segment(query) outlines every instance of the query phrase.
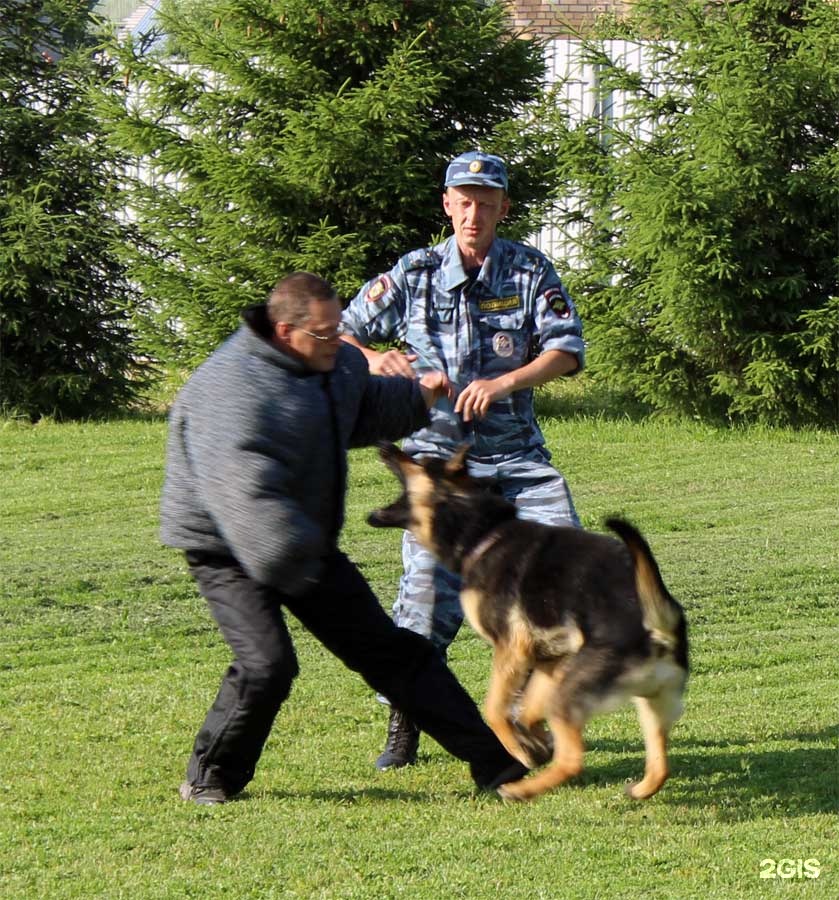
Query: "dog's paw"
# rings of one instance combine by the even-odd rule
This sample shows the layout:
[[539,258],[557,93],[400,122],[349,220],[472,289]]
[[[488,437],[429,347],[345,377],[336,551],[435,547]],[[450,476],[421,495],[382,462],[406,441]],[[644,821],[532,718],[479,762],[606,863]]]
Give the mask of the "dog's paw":
[[526,780],[521,778],[521,780],[504,784],[497,789],[497,793],[503,800],[508,801],[522,802],[530,799],[531,795],[524,787]]
[[519,722],[514,720],[513,724],[519,744],[528,758],[527,764],[529,768],[537,768],[547,763],[553,758],[554,750],[553,736],[550,731],[545,730],[540,724],[533,729],[529,729]]
[[625,786],[625,793],[628,798],[637,801],[645,800],[657,793],[663,783],[664,779],[653,782],[648,782],[646,778],[643,781],[630,783]]

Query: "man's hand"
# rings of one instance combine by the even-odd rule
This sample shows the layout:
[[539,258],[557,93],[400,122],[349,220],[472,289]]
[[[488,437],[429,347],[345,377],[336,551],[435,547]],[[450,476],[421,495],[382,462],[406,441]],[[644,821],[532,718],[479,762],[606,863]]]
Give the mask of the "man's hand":
[[482,379],[471,382],[458,396],[454,408],[455,413],[462,415],[464,422],[483,418],[487,413],[491,404],[509,396],[513,390],[502,376],[495,379]]
[[368,351],[367,357],[370,374],[390,376],[396,375],[414,379],[415,373],[411,364],[418,357],[414,354],[404,354],[398,350],[393,349],[382,352]]
[[492,403],[505,399],[516,391],[539,386],[563,375],[571,374],[579,368],[579,361],[575,355],[561,350],[547,350],[526,365],[492,379],[479,379],[472,382],[460,393],[454,407],[455,413],[460,414],[466,422],[486,416]]
[[341,334],[341,340],[359,349],[365,357],[370,373],[374,375],[395,376],[400,376],[413,379],[416,375],[411,365],[417,358],[417,354],[403,353],[395,349],[379,352],[364,345],[353,335],[349,333]]
[[444,396],[451,400],[454,393],[454,389],[446,374],[440,371],[434,371],[425,374],[420,378],[419,383],[420,387],[426,407],[430,409],[436,402]]

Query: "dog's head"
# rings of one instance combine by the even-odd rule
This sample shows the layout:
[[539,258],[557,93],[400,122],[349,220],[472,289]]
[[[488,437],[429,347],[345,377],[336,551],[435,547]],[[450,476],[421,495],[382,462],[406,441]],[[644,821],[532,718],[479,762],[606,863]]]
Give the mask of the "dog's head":
[[462,544],[462,537],[473,528],[481,497],[492,496],[498,504],[506,508],[512,506],[500,497],[495,480],[471,477],[467,472],[465,461],[469,444],[461,445],[449,459],[430,458],[415,460],[391,443],[383,443],[379,445],[379,456],[402,484],[402,493],[392,504],[369,513],[368,523],[375,527],[394,527],[409,529],[421,544],[441,559],[449,559],[452,552]]
[[421,516],[423,510],[428,510],[433,506],[435,494],[474,492],[487,488],[467,474],[465,463],[468,445],[462,445],[450,459],[429,458],[415,461],[394,444],[382,442],[378,446],[380,458],[397,478],[402,486],[402,493],[392,504],[369,513],[368,523],[375,527],[388,527],[411,528]]

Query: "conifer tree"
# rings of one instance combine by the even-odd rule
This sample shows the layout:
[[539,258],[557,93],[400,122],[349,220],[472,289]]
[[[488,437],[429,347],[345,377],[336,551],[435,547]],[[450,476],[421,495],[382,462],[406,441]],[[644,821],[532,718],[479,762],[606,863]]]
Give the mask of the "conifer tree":
[[839,416],[839,6],[827,0],[744,0],[709,4],[703,0],[637,0],[629,19],[607,30],[606,37],[629,37],[645,44],[647,65],[643,72],[632,71],[597,38],[586,43],[585,57],[597,66],[604,96],[614,91],[628,99],[628,116],[607,123],[591,118],[574,125],[561,113],[553,127],[558,191],[581,202],[565,205],[558,224],[576,235],[582,259],[571,286],[585,313],[591,369],[613,385],[626,387],[658,409],[735,420],[836,424]]
[[159,21],[166,38],[134,42],[116,50],[132,102],[108,112],[119,145],[145,160],[144,179],[137,182],[133,202],[146,244],[133,271],[150,298],[146,331],[157,357],[189,369],[235,328],[242,307],[262,300],[278,276],[296,269],[311,270],[331,280],[346,298],[368,278],[390,267],[401,254],[429,242],[445,228],[440,199],[446,160],[475,145],[513,158],[516,219],[509,224],[514,235],[528,232],[534,202],[545,195],[545,156],[517,116],[540,89],[544,66],[540,45],[510,36],[504,5],[470,0],[180,0],[164,4]]
[[141,387],[141,368],[134,359],[128,323],[132,293],[116,251],[126,232],[113,212],[122,206],[116,167],[92,113],[91,90],[100,88],[109,78],[104,61],[95,57],[93,27],[87,0],[6,0],[0,20],[0,412],[37,419],[46,414],[58,417],[90,416],[123,407]]

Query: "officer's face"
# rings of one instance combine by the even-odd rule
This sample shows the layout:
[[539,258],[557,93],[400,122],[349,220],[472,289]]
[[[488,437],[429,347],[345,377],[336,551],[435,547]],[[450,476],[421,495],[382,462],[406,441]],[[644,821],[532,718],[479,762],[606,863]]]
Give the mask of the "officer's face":
[[502,189],[468,185],[459,187],[448,187],[443,196],[443,204],[446,214],[451,218],[454,232],[458,246],[464,256],[485,255],[495,237],[497,223],[505,216],[509,208],[509,201]]

